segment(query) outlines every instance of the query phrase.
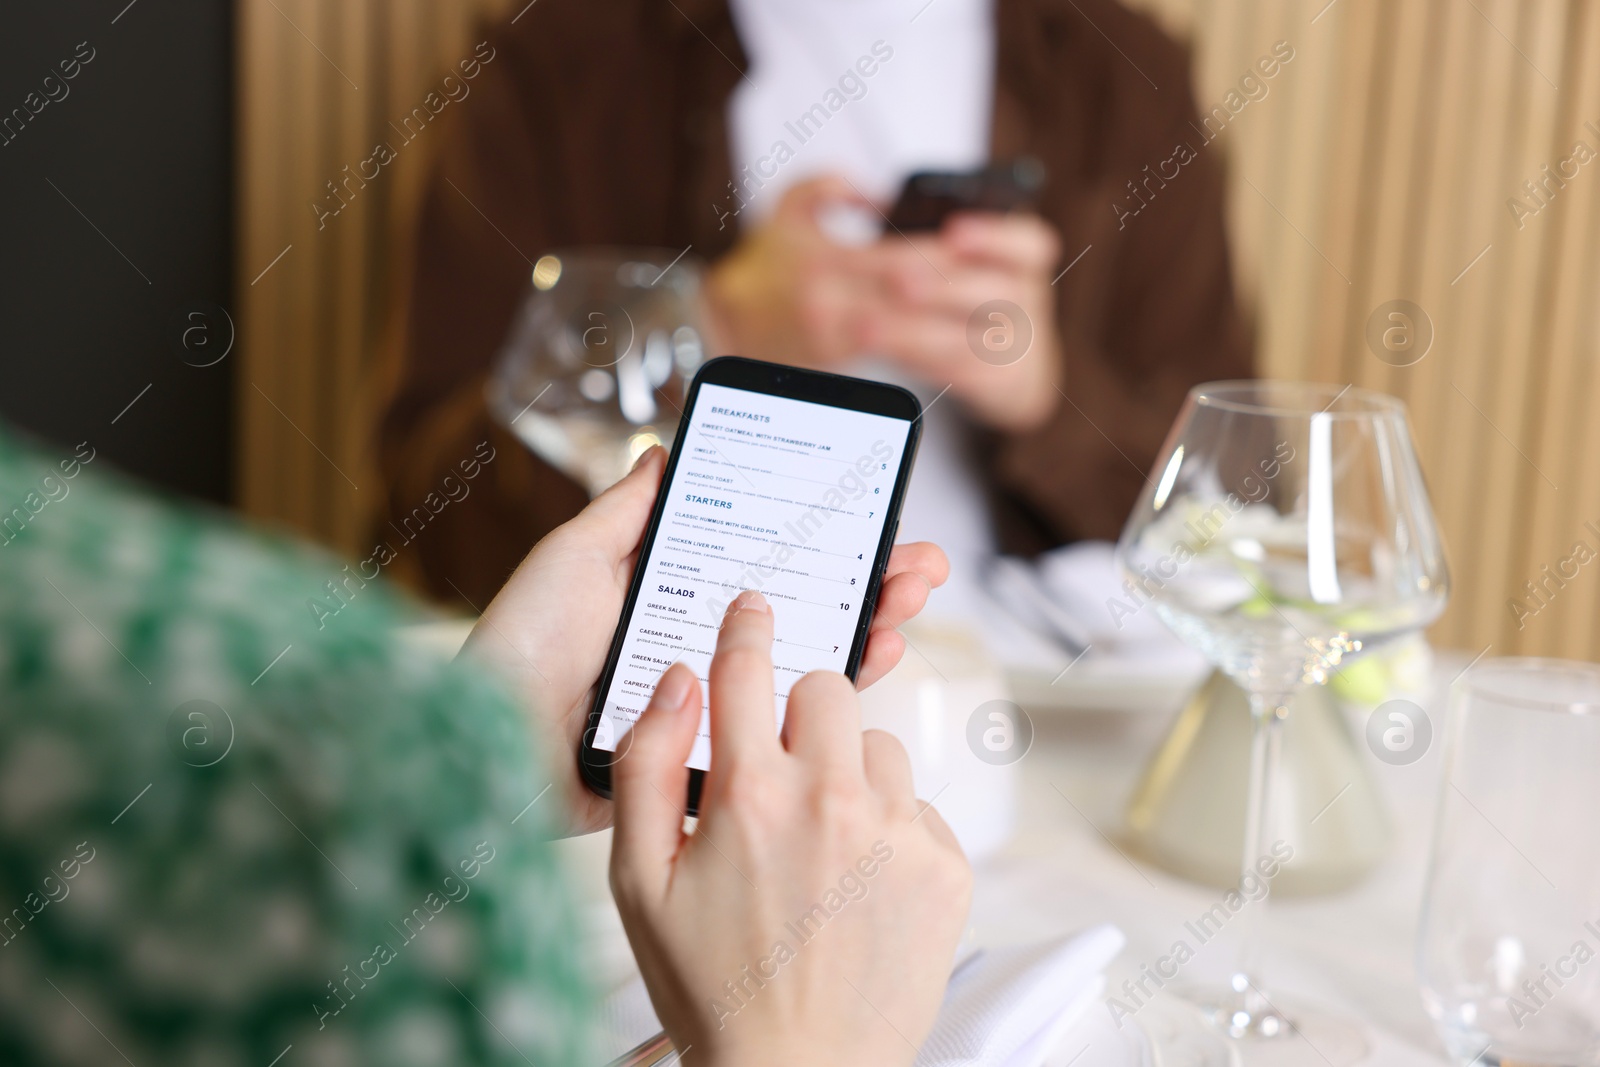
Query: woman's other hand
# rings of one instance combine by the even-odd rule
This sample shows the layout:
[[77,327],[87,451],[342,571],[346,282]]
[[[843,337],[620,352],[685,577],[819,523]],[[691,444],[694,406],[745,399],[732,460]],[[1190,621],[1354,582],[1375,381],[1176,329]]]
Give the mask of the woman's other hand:
[[772,609],[759,594],[745,592],[727,609],[709,674],[712,763],[704,781],[698,827],[685,835],[683,804],[690,776],[684,766],[701,720],[701,682],[681,662],[665,672],[624,756],[612,765],[618,818],[610,871],[613,891],[656,1011],[688,1061],[709,1064],[910,1064],[934,1021],[970,903],[971,872],[952,834],[936,811],[914,798],[909,760],[897,739],[878,731],[862,731],[858,699],[847,679],[833,672],[812,672],[791,689],[781,738],[773,712]]

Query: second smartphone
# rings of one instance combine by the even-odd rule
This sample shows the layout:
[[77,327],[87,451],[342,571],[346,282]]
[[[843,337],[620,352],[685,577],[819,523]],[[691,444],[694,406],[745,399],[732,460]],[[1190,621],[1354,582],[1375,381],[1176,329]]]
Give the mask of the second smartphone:
[[[776,720],[783,722],[788,689],[806,673],[821,668],[856,678],[920,436],[922,408],[913,394],[898,386],[734,357],[706,362],[694,380],[579,751],[580,770],[586,783],[600,795],[611,796],[611,763],[667,666],[682,659],[702,679],[702,694],[726,605],[744,589],[758,589],[773,607]],[[694,815],[711,754],[707,710],[702,707],[701,726],[687,764],[692,769],[687,811]]]
[[907,178],[888,218],[892,228],[903,233],[935,231],[953,213],[967,211],[1003,213],[1035,210],[1045,179],[1045,167],[1035,158],[1025,157],[968,172],[924,171],[915,173]]

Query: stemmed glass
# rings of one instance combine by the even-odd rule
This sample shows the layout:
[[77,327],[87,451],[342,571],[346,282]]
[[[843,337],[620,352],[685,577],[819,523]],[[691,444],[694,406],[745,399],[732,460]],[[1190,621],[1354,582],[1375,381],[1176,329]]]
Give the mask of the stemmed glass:
[[704,356],[700,306],[701,266],[696,258],[668,249],[587,248],[549,252],[535,263],[527,293],[487,385],[490,410],[538,456],[584,485],[593,496],[625,475],[639,455],[655,444],[671,444],[687,387]]
[[[1273,784],[1284,718],[1297,687],[1323,684],[1341,663],[1427,625],[1441,613],[1449,593],[1446,563],[1402,402],[1392,397],[1352,387],[1266,381],[1206,383],[1191,390],[1118,544],[1118,558],[1135,610],[1148,604],[1180,638],[1200,651],[1249,694],[1253,725],[1240,893],[1260,898],[1268,849]],[[1296,1033],[1321,1035],[1314,1043],[1326,1059],[1358,1059],[1366,1047],[1357,1030],[1314,1011],[1281,1012],[1257,979],[1253,935],[1246,929],[1242,955],[1227,987],[1194,991],[1193,998],[1212,1023],[1242,1043],[1250,1063],[1303,1059],[1288,1047]]]

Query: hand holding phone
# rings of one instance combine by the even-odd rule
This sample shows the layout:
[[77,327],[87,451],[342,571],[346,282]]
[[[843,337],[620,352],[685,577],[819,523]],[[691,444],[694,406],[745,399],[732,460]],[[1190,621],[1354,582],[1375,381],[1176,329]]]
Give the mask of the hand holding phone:
[[[635,570],[637,554],[656,502],[668,455],[658,447],[643,455],[631,473],[535,545],[485,611],[467,642],[463,655],[489,663],[520,701],[541,750],[555,755],[547,763],[555,777],[551,794],[539,803],[560,812],[559,833],[575,835],[594,832],[612,825],[612,803],[583,784],[574,754],[579,748],[591,711],[596,684],[607,658]],[[897,545],[892,549],[857,681],[863,689],[892,669],[904,652],[904,640],[894,629],[921,611],[930,589],[944,582],[949,564],[937,546],[924,542]],[[527,800],[539,797],[545,783],[532,783]]]
[[696,673],[680,663],[666,671],[636,726],[627,755],[612,767],[618,819],[611,868],[612,889],[656,1010],[680,1050],[692,1047],[702,1063],[910,1064],[933,1023],[970,901],[971,875],[958,844],[938,814],[914,799],[908,758],[897,740],[879,731],[863,732],[855,688],[838,672],[811,672],[793,686],[780,739],[773,692],[773,643],[785,606],[748,592],[729,605],[709,667],[710,725],[716,756],[705,782],[701,818],[693,835],[684,836],[682,812],[673,799],[684,795],[691,772],[685,765],[700,725],[703,695]]
[[[789,687],[811,670],[833,670],[855,679],[862,662],[920,432],[920,406],[912,393],[892,385],[726,356],[708,363],[696,375],[605,668],[602,672],[580,752],[583,779],[600,795],[610,796],[610,768],[627,752],[627,738],[665,667],[683,660],[701,677],[708,669],[724,607],[745,589],[760,589],[781,611],[774,679],[781,723]],[[686,810],[693,814],[713,744],[707,711],[691,754]]]

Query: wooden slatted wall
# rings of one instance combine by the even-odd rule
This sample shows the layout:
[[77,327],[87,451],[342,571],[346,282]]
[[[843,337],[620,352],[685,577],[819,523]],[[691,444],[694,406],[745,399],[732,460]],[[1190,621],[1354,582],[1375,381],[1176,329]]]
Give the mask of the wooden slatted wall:
[[[238,294],[241,366],[237,391],[239,500],[246,514],[290,527],[347,553],[358,551],[379,490],[371,459],[371,356],[382,327],[397,237],[412,206],[432,146],[429,127],[409,143],[388,124],[401,122],[455,63],[471,56],[479,17],[507,8],[509,0],[238,0]],[[396,157],[373,182],[343,184],[381,139],[395,146]],[[349,204],[320,221],[312,204],[340,205],[327,183],[340,185]]]
[[[1506,202],[1539,206],[1520,186],[1569,156],[1578,139],[1599,152],[1600,76],[1600,0],[1134,0],[1195,46],[1197,99],[1209,111],[1280,40],[1296,55],[1206,150],[1224,152],[1230,169],[1230,214],[1241,281],[1257,316],[1264,374],[1359,383],[1408,400],[1456,575],[1454,602],[1433,636],[1445,645],[1600,659],[1600,558],[1538,602],[1522,590],[1582,540],[1600,552],[1600,476],[1600,374],[1600,158],[1584,166],[1519,226]],[[240,129],[241,483],[244,508],[351,551],[376,488],[365,453],[369,427],[364,380],[396,224],[424,155],[407,147],[398,167],[319,232],[309,202],[366,152],[384,123],[409,110],[449,63],[469,53],[472,19],[506,0],[240,0]],[[1379,359],[1365,339],[1368,315],[1389,299],[1414,300],[1431,319],[1435,339],[1421,362],[1401,368]],[[1532,613],[1518,621],[1508,603],[1519,596]],[[257,282],[250,281],[287,245],[290,251]]]
[[[1543,568],[1572,556],[1575,541],[1600,552],[1600,538],[1584,522],[1600,522],[1600,382],[1594,370],[1600,347],[1600,158],[1582,168],[1541,205],[1520,187],[1570,155],[1578,139],[1600,153],[1600,9],[1587,0],[1140,0],[1197,51],[1196,90],[1203,110],[1217,103],[1274,41],[1289,41],[1297,56],[1270,84],[1269,96],[1246,107],[1217,142],[1230,163],[1232,225],[1242,280],[1257,310],[1262,373],[1360,384],[1406,398],[1446,538],[1455,579],[1453,605],[1433,635],[1438,642],[1473,650],[1600,658],[1600,566],[1566,565],[1564,585],[1545,579]],[[1366,340],[1367,317],[1380,305],[1396,298],[1420,304],[1434,325],[1433,346],[1420,362],[1401,368],[1378,358]],[[1538,213],[1515,217],[1507,204],[1515,196]],[[1545,585],[1541,604],[1524,591],[1529,580]]]

